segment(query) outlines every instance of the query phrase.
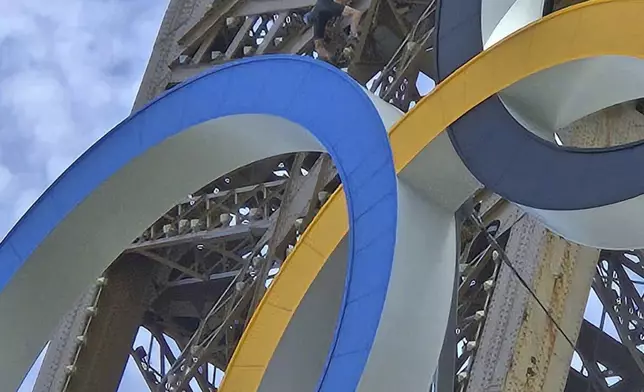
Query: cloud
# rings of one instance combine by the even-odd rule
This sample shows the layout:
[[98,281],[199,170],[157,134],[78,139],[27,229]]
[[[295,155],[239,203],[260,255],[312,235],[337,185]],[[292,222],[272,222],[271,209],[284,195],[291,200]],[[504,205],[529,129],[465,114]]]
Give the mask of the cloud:
[[12,180],[13,176],[11,172],[8,168],[4,166],[0,166],[0,194],[4,191]]
[[[4,237],[8,231],[44,190],[81,154],[94,142],[129,114],[168,1],[128,0],[67,0],[63,3],[44,0],[22,0],[18,1],[0,1],[0,110],[0,238]],[[133,372],[129,371],[120,390],[137,390],[128,387]],[[31,390],[31,385],[22,385],[25,391]]]
[[4,237],[9,229],[41,192],[58,177],[66,167],[103,134],[129,114],[163,14],[168,2],[154,2],[139,0],[66,0],[63,8],[60,3],[43,0],[24,0],[19,2],[0,2],[0,12],[3,16],[0,26],[0,238]]

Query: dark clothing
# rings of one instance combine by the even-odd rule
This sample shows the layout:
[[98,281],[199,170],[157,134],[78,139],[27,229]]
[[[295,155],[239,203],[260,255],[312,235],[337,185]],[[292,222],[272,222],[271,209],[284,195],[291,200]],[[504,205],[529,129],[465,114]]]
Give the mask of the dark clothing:
[[324,39],[326,24],[333,18],[341,16],[345,8],[345,6],[332,0],[318,0],[311,12],[311,20],[313,21],[314,39]]

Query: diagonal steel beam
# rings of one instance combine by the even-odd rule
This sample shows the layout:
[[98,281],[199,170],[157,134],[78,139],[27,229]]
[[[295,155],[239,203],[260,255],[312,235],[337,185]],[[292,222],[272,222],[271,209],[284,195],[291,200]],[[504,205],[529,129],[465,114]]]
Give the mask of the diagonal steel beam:
[[269,49],[273,46],[273,41],[277,34],[282,28],[282,24],[285,22],[287,15],[288,17],[288,12],[281,12],[278,17],[274,22],[267,34],[263,37],[263,41],[259,46],[257,50],[256,55],[261,55],[265,53]]
[[248,35],[248,33],[257,20],[259,16],[250,16],[246,18],[244,22],[229,45],[225,53],[225,59],[230,60],[239,49]]
[[205,13],[204,17],[201,19],[178,40],[178,44],[183,47],[190,47],[197,43],[199,39],[207,34],[209,30],[213,28],[216,24],[238,4],[239,0],[223,0],[216,3],[217,5],[213,7]]

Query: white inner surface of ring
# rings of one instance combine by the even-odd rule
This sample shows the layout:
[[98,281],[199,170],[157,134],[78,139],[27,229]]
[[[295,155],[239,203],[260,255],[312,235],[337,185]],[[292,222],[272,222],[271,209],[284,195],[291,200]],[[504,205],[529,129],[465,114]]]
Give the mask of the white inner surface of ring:
[[555,132],[584,117],[617,104],[644,97],[644,60],[623,56],[601,56],[565,63],[535,74],[514,84],[500,93],[502,101],[514,118],[528,130],[546,140],[553,141]]
[[507,36],[532,22],[541,18],[543,11],[544,0],[482,0],[481,7],[481,29],[483,45],[484,49],[487,49]]

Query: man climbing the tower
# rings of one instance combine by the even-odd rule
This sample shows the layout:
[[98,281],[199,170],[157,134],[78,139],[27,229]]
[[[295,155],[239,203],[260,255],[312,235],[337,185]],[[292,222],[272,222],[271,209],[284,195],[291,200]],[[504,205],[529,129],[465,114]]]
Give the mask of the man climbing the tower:
[[350,56],[352,51],[351,47],[358,39],[358,27],[363,12],[345,5],[348,0],[338,0],[337,2],[333,0],[317,0],[313,9],[304,15],[304,20],[307,25],[313,24],[314,36],[313,38],[315,50],[320,58],[326,61],[331,61],[331,55],[325,45],[324,41],[327,24],[331,19],[339,17],[348,17],[351,19],[350,26],[350,36],[346,46],[343,52],[346,56]]

